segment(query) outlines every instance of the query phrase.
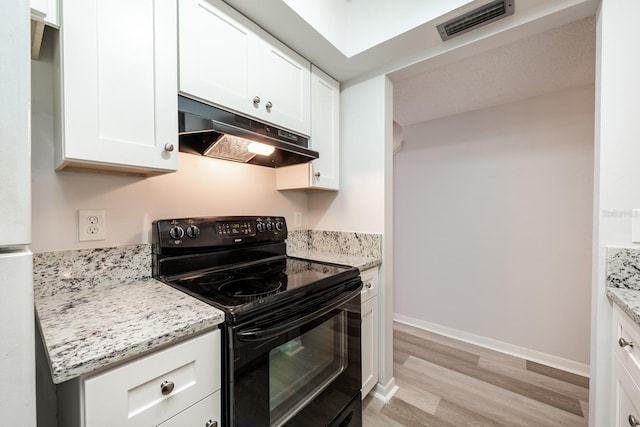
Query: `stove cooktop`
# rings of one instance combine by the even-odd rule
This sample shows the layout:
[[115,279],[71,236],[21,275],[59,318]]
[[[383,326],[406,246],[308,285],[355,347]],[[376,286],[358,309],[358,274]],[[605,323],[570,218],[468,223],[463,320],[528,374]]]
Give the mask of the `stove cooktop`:
[[204,270],[166,277],[163,281],[229,313],[253,311],[274,303],[282,304],[287,299],[298,298],[328,287],[337,280],[343,281],[345,275],[353,276],[355,268],[288,257],[236,266],[231,268]]

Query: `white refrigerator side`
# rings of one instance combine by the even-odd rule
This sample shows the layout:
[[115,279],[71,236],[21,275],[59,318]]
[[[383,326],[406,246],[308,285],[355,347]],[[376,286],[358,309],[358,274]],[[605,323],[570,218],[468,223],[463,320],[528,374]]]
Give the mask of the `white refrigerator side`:
[[29,251],[0,254],[0,377],[4,383],[0,390],[0,414],[2,425],[28,427],[36,425],[35,385],[34,316],[32,282],[32,257]]
[[0,101],[0,175],[0,248],[7,246],[24,245],[30,243],[31,213],[30,168],[30,15],[29,0],[10,0],[2,3],[2,24],[0,28]]
[[28,0],[11,0],[2,3],[2,24],[0,28],[0,107],[0,333],[0,377],[4,383],[0,390],[0,416],[2,425],[10,426],[31,427],[36,425],[35,385],[34,310],[32,275],[32,256],[29,250],[31,221],[30,158],[30,11]]

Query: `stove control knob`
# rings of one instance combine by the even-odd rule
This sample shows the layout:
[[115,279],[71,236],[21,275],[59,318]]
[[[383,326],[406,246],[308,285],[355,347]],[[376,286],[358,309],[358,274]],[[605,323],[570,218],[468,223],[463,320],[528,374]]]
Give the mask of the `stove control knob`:
[[186,232],[187,236],[191,238],[194,238],[200,235],[200,230],[196,225],[192,225],[188,227],[187,226]]
[[276,222],[275,225],[276,230],[281,232],[283,227],[281,222]]
[[257,223],[256,227],[258,232],[264,232],[265,228],[265,226],[262,222],[258,222],[260,223]]
[[266,226],[268,231],[273,231],[273,224],[269,222]]
[[184,235],[185,233],[183,228],[177,225],[176,225],[169,229],[169,236],[175,240],[181,239]]

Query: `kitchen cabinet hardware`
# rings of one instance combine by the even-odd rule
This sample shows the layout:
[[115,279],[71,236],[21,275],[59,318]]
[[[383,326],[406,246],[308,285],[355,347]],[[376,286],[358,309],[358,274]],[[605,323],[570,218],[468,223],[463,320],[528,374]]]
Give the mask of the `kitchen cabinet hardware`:
[[638,421],[634,415],[629,415],[628,418],[629,425],[633,427],[638,426],[640,426],[640,422],[638,422]]
[[259,96],[255,96],[253,99],[253,103],[256,107],[260,102],[261,100]]
[[269,101],[265,106],[268,112],[269,111],[272,109],[273,105],[271,101]]
[[372,282],[367,282],[365,285],[365,286],[367,289],[371,289],[373,285],[372,286]]
[[171,143],[166,143],[164,147],[164,150],[168,152],[170,152],[174,151],[174,145]]
[[217,421],[208,420],[204,427],[218,427],[218,425]]
[[169,381],[163,381],[161,384],[161,391],[162,395],[167,395],[171,394],[174,389],[175,385],[173,382]]
[[633,347],[635,343],[628,341],[622,337],[621,336],[618,340],[618,345],[622,348],[628,347],[626,346]]
[[315,173],[314,176],[318,178],[322,175],[321,174],[319,171]]

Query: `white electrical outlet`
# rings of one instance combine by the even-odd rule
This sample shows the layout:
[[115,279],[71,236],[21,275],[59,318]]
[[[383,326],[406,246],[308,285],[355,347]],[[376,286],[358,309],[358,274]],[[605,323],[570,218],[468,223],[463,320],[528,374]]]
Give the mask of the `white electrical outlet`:
[[106,217],[105,210],[78,210],[78,241],[89,241],[106,240]]
[[302,213],[300,212],[294,212],[294,228],[297,229],[301,228],[302,226]]

